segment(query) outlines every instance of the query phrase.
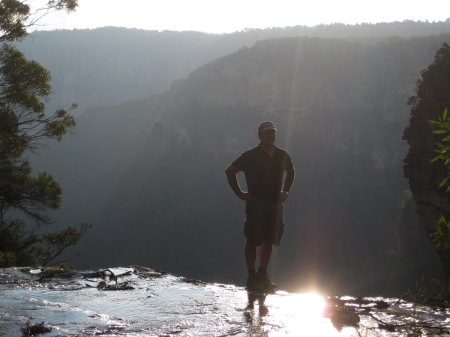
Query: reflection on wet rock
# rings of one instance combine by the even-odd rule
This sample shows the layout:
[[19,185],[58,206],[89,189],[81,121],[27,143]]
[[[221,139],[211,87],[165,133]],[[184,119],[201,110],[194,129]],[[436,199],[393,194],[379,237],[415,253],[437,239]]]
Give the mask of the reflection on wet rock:
[[[450,313],[449,309],[435,309],[395,299],[322,296],[315,294],[295,294],[282,291],[267,295],[247,292],[244,288],[226,284],[210,284],[165,273],[150,268],[133,266],[128,268],[111,268],[94,271],[72,271],[72,277],[65,273],[53,272],[51,277],[41,278],[45,270],[12,268],[0,269],[0,336],[17,337],[50,329],[45,335],[50,337],[65,336],[93,336],[97,335],[112,336],[207,336],[269,337],[288,336],[405,336],[415,331],[423,335],[435,335],[444,336],[449,333]],[[103,290],[128,290],[124,291],[107,291]]]
[[97,286],[98,289],[103,290],[131,290],[135,288],[128,283],[129,282],[124,282],[113,284],[108,284],[104,281],[100,281]]
[[40,324],[30,325],[28,321],[27,326],[21,329],[21,330],[24,336],[36,336],[34,335],[41,334],[50,332],[54,329],[53,328],[49,326],[44,322],[38,323]]

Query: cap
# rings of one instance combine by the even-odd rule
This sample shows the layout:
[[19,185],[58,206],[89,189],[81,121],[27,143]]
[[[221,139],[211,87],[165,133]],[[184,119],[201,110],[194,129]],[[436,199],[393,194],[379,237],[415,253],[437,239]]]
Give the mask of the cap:
[[273,130],[277,131],[277,130],[273,122],[271,121],[263,121],[265,122],[261,122],[258,127],[258,134],[259,134],[268,130]]

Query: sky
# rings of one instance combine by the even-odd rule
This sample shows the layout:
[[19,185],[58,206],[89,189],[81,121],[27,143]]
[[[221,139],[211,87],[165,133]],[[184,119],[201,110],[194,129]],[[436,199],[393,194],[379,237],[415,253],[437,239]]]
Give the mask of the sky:
[[[308,26],[314,26],[319,24],[342,23],[349,24],[387,22],[410,20],[421,21],[444,21],[450,17],[450,0],[429,0],[425,1],[411,0],[380,0],[376,1],[354,0],[237,0],[218,1],[206,0],[79,0],[79,6],[76,12],[68,14],[63,13],[53,14],[45,18],[38,29],[50,30],[54,29],[93,28],[107,26],[113,26],[154,30],[197,31],[212,33],[229,33],[250,28],[284,27],[301,25]],[[28,0],[34,7],[43,4],[46,0]]]

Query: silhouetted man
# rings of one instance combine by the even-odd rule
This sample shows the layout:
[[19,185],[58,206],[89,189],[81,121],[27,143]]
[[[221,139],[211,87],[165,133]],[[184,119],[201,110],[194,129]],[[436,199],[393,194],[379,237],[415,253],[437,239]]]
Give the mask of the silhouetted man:
[[[295,171],[290,156],[286,151],[275,146],[276,129],[273,122],[265,121],[260,124],[258,128],[259,145],[245,152],[228,167],[225,172],[230,186],[239,199],[246,201],[246,215],[244,231],[246,238],[245,257],[248,270],[247,289],[260,292],[272,292],[276,286],[271,283],[267,275],[267,268],[272,252],[272,245],[278,246],[283,232],[283,213],[282,204],[287,198],[295,177]],[[236,174],[240,171],[244,172],[247,184],[248,192],[243,192],[239,185]],[[259,266],[257,274],[255,270],[256,254],[259,245]],[[282,180],[286,171],[285,180]]]

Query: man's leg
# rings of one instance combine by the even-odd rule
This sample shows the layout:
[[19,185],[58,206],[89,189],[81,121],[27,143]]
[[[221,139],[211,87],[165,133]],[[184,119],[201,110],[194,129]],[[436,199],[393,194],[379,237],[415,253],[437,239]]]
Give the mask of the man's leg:
[[282,232],[283,228],[282,203],[277,203],[273,204],[266,204],[266,226],[264,230],[264,237],[259,253],[259,263],[258,274],[268,281],[267,274],[267,267],[270,261],[272,253],[272,248],[274,243],[278,244],[281,237]]
[[255,271],[256,253],[256,244],[248,240],[247,240],[245,248],[245,254],[246,264],[249,271]]
[[267,275],[267,267],[269,263],[271,257],[272,251],[272,242],[263,242],[260,248],[260,252],[259,259],[260,262],[257,275],[260,281],[260,285],[261,285],[264,292],[273,292],[277,286],[271,282]]
[[256,290],[257,276],[255,271],[256,253],[256,244],[255,244],[249,240],[248,239],[245,248],[245,255],[246,263],[248,270],[248,276],[246,284],[247,289],[250,290]]
[[267,242],[263,242],[260,248],[260,254],[259,269],[267,270],[266,269],[270,260],[272,252],[272,243]]
[[260,248],[259,257],[259,264],[258,273],[266,278],[267,274],[267,267],[269,263],[271,257],[272,251],[272,243],[267,242],[263,242]]

